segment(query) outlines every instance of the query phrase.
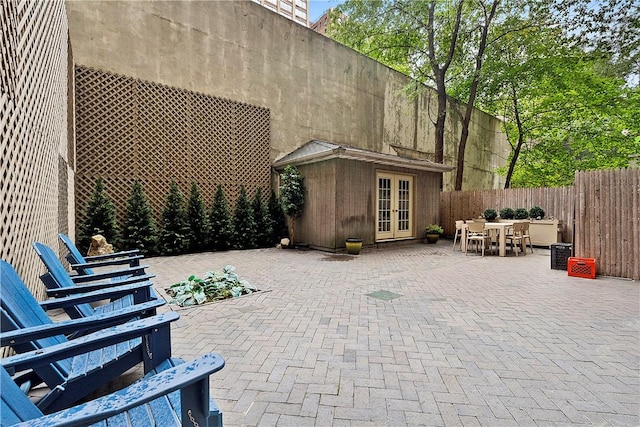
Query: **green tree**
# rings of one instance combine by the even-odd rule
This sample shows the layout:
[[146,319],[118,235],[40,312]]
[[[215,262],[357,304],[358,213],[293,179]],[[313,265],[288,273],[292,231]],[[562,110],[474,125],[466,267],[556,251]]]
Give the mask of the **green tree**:
[[193,252],[199,252],[204,250],[208,247],[209,233],[209,226],[205,203],[200,190],[196,182],[192,182],[188,204],[188,220],[190,229],[189,238],[189,249]]
[[98,177],[96,181],[96,185],[93,193],[87,204],[85,211],[85,217],[80,227],[78,241],[79,247],[88,249],[91,242],[91,237],[98,234],[102,235],[111,244],[116,247],[118,243],[119,229],[116,218],[115,208],[107,194],[102,178]]
[[251,249],[256,248],[256,225],[254,219],[254,215],[252,207],[244,186],[242,186],[236,204],[233,220],[233,244],[236,249]]
[[272,190],[270,196],[268,204],[268,208],[272,222],[272,229],[273,235],[271,240],[274,242],[279,242],[280,239],[289,237],[285,214],[284,214],[280,200],[276,197],[275,191]]
[[252,208],[254,215],[254,220],[256,228],[256,243],[258,247],[271,247],[275,242],[273,239],[273,221],[267,206],[264,202],[262,195],[262,190],[259,186],[254,194],[252,202]]
[[295,166],[287,165],[280,177],[281,181],[280,191],[282,208],[284,213],[289,217],[289,234],[291,241],[293,246],[295,234],[295,222],[299,216],[303,213],[305,198],[305,193],[304,178]]
[[225,194],[221,185],[218,185],[211,207],[209,214],[210,233],[209,238],[209,244],[211,249],[220,250],[226,250],[230,248],[233,235],[233,227],[231,214]]
[[154,254],[156,251],[158,233],[153,216],[153,211],[145,194],[140,182],[137,178],[133,185],[130,196],[127,202],[123,232],[120,240],[122,249],[126,250],[131,249],[139,249],[140,253],[145,254]]
[[184,197],[180,191],[175,181],[171,180],[169,191],[162,214],[162,226],[159,238],[159,250],[162,255],[173,255],[185,253],[189,247],[189,235],[190,231]]
[[465,153],[470,123],[478,87],[481,80],[483,63],[491,29],[495,20],[505,20],[504,13],[500,8],[501,0],[449,1],[430,0],[426,1],[404,0],[348,0],[337,8],[334,16],[345,14],[343,19],[334,19],[335,24],[329,27],[329,34],[337,40],[414,78],[418,84],[413,85],[413,91],[425,90],[424,84],[434,87],[437,94],[437,110],[433,121],[435,133],[435,145],[434,161],[443,163],[445,130],[449,108],[448,85],[456,78],[467,85],[467,90],[463,91],[467,105],[461,119],[461,132],[458,144],[458,161],[456,175],[455,189],[460,190],[462,186]]

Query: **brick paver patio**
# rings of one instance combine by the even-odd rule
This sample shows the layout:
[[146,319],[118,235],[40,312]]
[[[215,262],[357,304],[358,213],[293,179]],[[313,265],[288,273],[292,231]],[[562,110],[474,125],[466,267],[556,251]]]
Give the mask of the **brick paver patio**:
[[187,309],[171,306],[182,315],[172,331],[173,354],[189,359],[213,350],[224,355],[227,367],[211,377],[211,392],[224,412],[225,425],[331,426],[574,425],[640,425],[640,290],[638,282],[602,277],[595,280],[568,277],[566,272],[550,269],[550,250],[537,249],[533,255],[514,257],[481,256],[451,251],[451,241],[442,240],[436,245],[416,244],[380,249],[366,249],[358,256],[309,251],[271,249],[209,253],[148,259],[159,290],[194,273],[197,277],[228,264],[236,266],[238,274],[265,291],[258,294]]

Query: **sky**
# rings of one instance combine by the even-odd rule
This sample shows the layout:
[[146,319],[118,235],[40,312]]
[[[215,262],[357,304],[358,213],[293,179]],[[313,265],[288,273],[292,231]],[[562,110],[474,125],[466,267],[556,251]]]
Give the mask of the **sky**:
[[309,22],[312,23],[318,20],[327,9],[334,7],[344,2],[344,0],[309,0]]

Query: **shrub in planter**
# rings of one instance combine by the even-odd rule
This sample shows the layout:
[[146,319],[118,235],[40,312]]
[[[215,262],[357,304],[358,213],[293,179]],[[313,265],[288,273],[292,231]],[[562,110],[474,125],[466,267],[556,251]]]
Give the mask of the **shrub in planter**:
[[543,219],[545,215],[545,211],[540,207],[539,206],[535,206],[530,209],[529,213],[529,217],[533,219]]
[[427,242],[430,243],[436,243],[439,237],[444,231],[444,229],[440,226],[436,224],[429,224],[425,229],[425,233]]
[[514,218],[518,220],[527,219],[529,218],[529,213],[527,209],[523,208],[517,208],[514,213]]
[[505,208],[501,210],[500,211],[500,218],[505,219],[513,219],[515,214],[514,210],[510,208]]
[[484,217],[487,221],[492,221],[496,219],[498,215],[496,210],[491,208],[489,208],[485,210],[483,215]]

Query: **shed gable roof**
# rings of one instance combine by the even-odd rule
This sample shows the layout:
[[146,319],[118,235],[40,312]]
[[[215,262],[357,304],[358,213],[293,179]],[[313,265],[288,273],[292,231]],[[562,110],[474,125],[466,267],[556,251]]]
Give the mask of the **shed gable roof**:
[[338,158],[360,161],[384,165],[403,167],[411,169],[435,172],[446,172],[451,171],[454,167],[426,160],[414,159],[406,158],[395,155],[385,154],[319,140],[311,140],[299,148],[275,161],[273,165],[277,170],[283,168],[287,165],[301,165],[314,163],[331,159]]

